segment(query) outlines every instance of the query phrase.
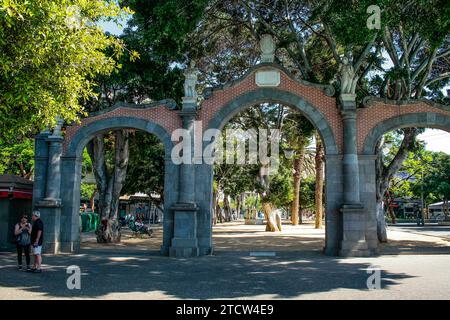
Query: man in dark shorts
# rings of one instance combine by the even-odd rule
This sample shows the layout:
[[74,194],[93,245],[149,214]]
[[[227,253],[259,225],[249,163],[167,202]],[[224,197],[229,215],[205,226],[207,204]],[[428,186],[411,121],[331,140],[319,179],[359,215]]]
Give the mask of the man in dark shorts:
[[40,211],[34,211],[32,215],[33,224],[31,236],[31,244],[33,249],[34,259],[34,265],[30,272],[37,273],[42,272],[41,268],[42,258],[41,253],[42,255],[42,247],[44,230],[44,226],[42,221],[40,218]]

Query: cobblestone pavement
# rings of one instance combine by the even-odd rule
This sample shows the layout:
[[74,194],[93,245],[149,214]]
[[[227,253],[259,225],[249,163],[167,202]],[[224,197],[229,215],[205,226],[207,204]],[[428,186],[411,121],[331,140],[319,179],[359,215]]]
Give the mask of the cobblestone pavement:
[[[266,233],[263,226],[247,226],[240,223],[229,223],[214,228],[214,240],[215,250],[214,255],[190,259],[178,259],[159,256],[157,251],[161,243],[161,230],[157,228],[154,238],[136,239],[126,232],[123,243],[117,245],[101,246],[96,244],[92,235],[85,234],[81,253],[72,255],[44,256],[44,272],[40,274],[30,274],[16,270],[15,254],[10,253],[0,253],[0,299],[450,299],[450,241],[430,234],[420,234],[419,229],[412,232],[398,228],[389,227],[390,242],[381,246],[380,256],[367,258],[340,258],[324,256],[321,252],[324,241],[324,230],[316,230],[309,224],[296,227],[285,225],[282,233]],[[66,267],[77,264],[81,270],[81,290],[69,290],[66,285],[67,278]],[[381,290],[367,290],[368,268],[374,267],[381,269]],[[250,257],[250,252],[275,252],[275,256]]]

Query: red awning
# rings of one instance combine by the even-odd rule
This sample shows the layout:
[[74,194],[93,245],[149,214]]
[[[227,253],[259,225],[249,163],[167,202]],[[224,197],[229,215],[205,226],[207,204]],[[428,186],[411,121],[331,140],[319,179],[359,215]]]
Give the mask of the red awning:
[[32,191],[30,190],[13,189],[12,193],[8,190],[4,189],[0,189],[0,198],[5,198],[24,199],[32,199]]

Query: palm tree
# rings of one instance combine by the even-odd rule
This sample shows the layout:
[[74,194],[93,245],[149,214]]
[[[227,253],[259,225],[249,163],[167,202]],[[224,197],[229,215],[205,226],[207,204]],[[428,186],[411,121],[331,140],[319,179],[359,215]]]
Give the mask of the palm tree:
[[302,222],[301,215],[299,214],[300,200],[300,187],[303,169],[311,167],[305,165],[311,163],[311,158],[309,153],[307,153],[307,148],[310,143],[314,130],[313,125],[301,114],[297,112],[291,112],[286,118],[283,133],[285,137],[288,147],[294,151],[293,168],[293,180],[294,198],[291,207],[291,221],[293,225],[297,225]]
[[315,138],[316,142],[315,168],[316,174],[315,202],[316,206],[315,224],[315,228],[322,228],[323,208],[323,197],[324,175],[324,150],[320,135],[316,132]]

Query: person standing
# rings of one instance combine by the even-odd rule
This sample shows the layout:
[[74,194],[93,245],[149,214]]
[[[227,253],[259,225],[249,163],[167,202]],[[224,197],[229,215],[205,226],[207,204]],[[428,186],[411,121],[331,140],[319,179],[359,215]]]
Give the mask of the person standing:
[[28,220],[28,215],[22,215],[20,220],[15,226],[14,234],[16,237],[16,243],[18,259],[18,269],[22,271],[22,254],[26,255],[25,256],[26,260],[27,271],[30,271],[30,251],[31,237],[32,227]]
[[42,260],[42,249],[44,230],[44,225],[40,217],[40,211],[34,211],[32,216],[33,224],[31,235],[31,243],[33,248],[34,260],[34,265],[30,272],[37,273],[42,272],[41,268]]

